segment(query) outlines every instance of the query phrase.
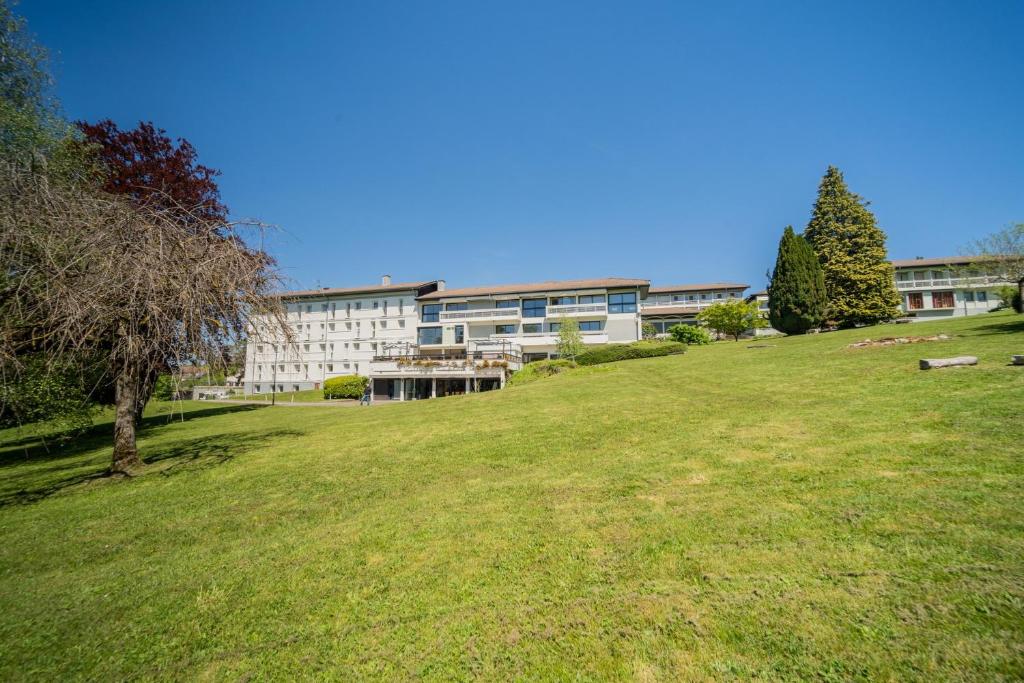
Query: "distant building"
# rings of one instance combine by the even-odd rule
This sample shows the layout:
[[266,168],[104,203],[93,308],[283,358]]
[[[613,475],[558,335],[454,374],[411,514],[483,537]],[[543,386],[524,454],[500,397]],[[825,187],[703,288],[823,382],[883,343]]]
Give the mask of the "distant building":
[[1000,303],[994,292],[1002,286],[1014,284],[1004,275],[999,273],[998,266],[994,261],[992,267],[979,265],[977,258],[965,257],[919,258],[893,260],[896,284],[901,300],[901,309],[905,315],[919,321],[985,313],[997,307]]
[[696,316],[703,309],[711,305],[731,299],[743,298],[743,292],[750,286],[742,283],[719,282],[699,284],[658,286],[651,287],[647,297],[641,304],[642,323],[652,323],[660,337],[666,335],[671,327],[678,324],[696,324]]

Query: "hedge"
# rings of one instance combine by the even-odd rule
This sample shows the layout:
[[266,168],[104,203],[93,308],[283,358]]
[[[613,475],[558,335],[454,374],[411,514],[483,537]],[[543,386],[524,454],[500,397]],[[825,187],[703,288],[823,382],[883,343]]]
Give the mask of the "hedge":
[[575,358],[576,364],[586,366],[631,359],[681,354],[687,350],[687,344],[671,341],[658,342],[646,341],[641,341],[628,344],[608,344],[593,349],[589,349]]
[[552,360],[547,360],[535,361],[527,364],[521,369],[513,373],[508,381],[508,386],[514,386],[529,383],[546,377],[551,376],[576,367],[576,363],[570,360],[564,359],[556,359]]
[[369,378],[358,375],[346,375],[328,379],[324,382],[323,389],[323,394],[325,399],[331,399],[344,398],[357,399],[361,398],[365,389],[369,382]]

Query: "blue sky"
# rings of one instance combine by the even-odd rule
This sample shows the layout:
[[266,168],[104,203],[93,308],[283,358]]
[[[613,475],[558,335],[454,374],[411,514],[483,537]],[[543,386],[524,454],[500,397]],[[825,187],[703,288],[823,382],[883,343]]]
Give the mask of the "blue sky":
[[450,286],[580,277],[646,277],[657,283],[739,280],[761,287],[784,225],[805,226],[820,178],[829,163],[841,167],[851,187],[871,201],[894,257],[956,255],[966,242],[1024,217],[1024,2],[911,2],[787,3],[577,2],[82,2],[23,0],[17,9],[54,56],[57,91],[69,118],[111,118],[126,127],[145,119],[193,142],[205,163],[221,170],[222,196],[235,215],[260,218],[283,228],[271,247],[295,286],[339,286],[373,282],[386,271],[399,280],[446,278]]

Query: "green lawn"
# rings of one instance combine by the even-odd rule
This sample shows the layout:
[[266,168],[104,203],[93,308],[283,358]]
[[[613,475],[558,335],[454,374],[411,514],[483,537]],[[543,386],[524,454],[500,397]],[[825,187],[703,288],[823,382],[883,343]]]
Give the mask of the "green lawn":
[[[276,401],[285,402],[320,402],[325,401],[322,389],[312,389],[293,392],[278,392],[274,398]],[[263,393],[239,394],[231,397],[232,400],[257,400],[270,401],[272,398],[272,394],[268,392]]]
[[[356,410],[191,404],[183,422],[154,408],[140,440],[148,471],[129,481],[95,477],[109,458],[104,432],[46,454],[0,437],[0,676],[3,680],[216,679],[722,680],[733,679],[1009,680],[1024,677],[1024,369],[1008,365],[1010,353],[1024,353],[1024,317],[1002,313],[949,322],[894,326],[801,337],[694,347],[686,355],[627,361],[570,372],[499,392]],[[849,350],[846,344],[872,335],[952,334],[948,342]],[[917,358],[979,355],[979,366],[919,372]]]

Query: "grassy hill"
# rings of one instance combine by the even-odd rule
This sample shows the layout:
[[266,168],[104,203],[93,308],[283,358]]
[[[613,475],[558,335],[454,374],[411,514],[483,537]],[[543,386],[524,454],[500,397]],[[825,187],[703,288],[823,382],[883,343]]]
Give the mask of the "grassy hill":
[[[498,392],[370,408],[280,408],[193,404],[170,422],[164,406],[154,406],[142,436],[147,473],[126,482],[95,477],[110,457],[104,432],[47,453],[0,433],[0,679],[202,678],[576,679],[1007,679],[1024,677],[1024,367],[1008,367],[1010,353],[1024,353],[1024,321],[1005,313],[947,322],[884,327],[811,336],[693,348],[686,354],[585,368]],[[950,341],[876,348],[846,348],[866,336],[952,334]],[[971,353],[981,358],[980,366],[921,372],[917,358]]]

